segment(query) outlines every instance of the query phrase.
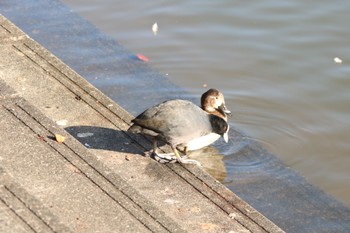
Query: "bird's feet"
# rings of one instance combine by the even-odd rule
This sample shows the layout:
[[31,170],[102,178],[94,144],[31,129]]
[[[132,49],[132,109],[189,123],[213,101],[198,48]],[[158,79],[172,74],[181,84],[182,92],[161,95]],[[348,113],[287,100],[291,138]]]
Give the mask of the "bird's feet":
[[178,157],[173,153],[165,153],[161,154],[157,153],[153,153],[155,160],[161,163],[173,163],[178,162],[184,164],[193,164],[198,166],[202,166],[201,165],[198,161],[192,159],[188,159],[187,156],[182,157]]
[[161,154],[157,153],[153,153],[154,159],[159,162],[162,163],[174,163],[178,160],[177,159],[174,153],[165,153]]

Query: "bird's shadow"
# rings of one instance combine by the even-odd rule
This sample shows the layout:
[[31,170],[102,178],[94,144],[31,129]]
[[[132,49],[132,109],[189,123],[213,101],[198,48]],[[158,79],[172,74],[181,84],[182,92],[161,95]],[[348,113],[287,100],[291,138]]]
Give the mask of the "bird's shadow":
[[[71,126],[64,129],[88,149],[95,149],[106,150],[125,153],[138,154],[142,156],[150,156],[153,148],[151,141],[151,139],[139,134],[131,133],[127,131],[116,130],[110,128],[91,126]],[[196,159],[202,164],[204,169],[221,182],[226,176],[226,170],[224,165],[223,158],[214,147],[207,147],[203,149],[196,151],[190,153],[190,158]],[[159,141],[158,146],[162,149],[167,150],[166,143]],[[168,147],[168,152],[171,152]]]
[[[131,133],[126,131],[117,130],[109,128],[92,126],[71,126],[64,129],[69,133],[87,148],[94,149],[108,150],[112,151],[128,153],[144,155],[144,151],[150,151],[152,148],[152,146],[149,139],[142,135],[138,134]],[[142,144],[142,148],[134,142],[140,141],[147,142]]]

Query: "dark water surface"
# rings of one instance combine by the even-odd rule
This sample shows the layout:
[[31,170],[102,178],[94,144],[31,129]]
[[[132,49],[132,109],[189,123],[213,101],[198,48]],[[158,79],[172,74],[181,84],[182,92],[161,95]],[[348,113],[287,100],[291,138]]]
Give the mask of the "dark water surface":
[[[350,207],[350,66],[350,33],[349,29],[350,15],[350,1],[265,1],[261,2],[233,1],[167,1],[63,0],[69,6],[134,53],[139,53],[148,57],[150,66],[164,74],[168,79],[182,87],[190,93],[198,97],[209,87],[216,87],[225,94],[227,104],[234,114],[230,121],[233,125],[246,132],[252,139],[257,141],[292,168],[298,171],[311,182]],[[234,170],[244,169],[243,165],[237,168],[232,152],[222,147],[221,151],[225,156],[225,162],[227,173],[224,183],[229,186]],[[268,162],[268,158],[252,163],[259,168]],[[154,35],[151,28],[156,21],[159,27],[158,34]],[[333,60],[337,57],[343,62],[338,63]],[[107,85],[114,85],[112,80]]]

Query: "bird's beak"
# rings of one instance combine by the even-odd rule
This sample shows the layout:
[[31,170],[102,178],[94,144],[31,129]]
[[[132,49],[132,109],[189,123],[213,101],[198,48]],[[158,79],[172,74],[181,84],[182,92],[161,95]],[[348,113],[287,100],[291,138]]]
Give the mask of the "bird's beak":
[[223,103],[218,107],[220,111],[220,112],[224,114],[225,115],[232,116],[231,111],[227,109],[224,103]]

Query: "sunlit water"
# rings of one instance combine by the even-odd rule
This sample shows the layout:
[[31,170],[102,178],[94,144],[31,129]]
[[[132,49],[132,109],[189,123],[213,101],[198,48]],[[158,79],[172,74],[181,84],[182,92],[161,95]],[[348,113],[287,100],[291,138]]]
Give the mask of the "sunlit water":
[[[148,57],[150,66],[159,71],[172,81],[198,97],[209,87],[216,87],[225,94],[227,105],[234,114],[230,120],[231,124],[245,132],[282,160],[289,166],[298,171],[311,182],[350,206],[350,123],[350,33],[349,29],[350,15],[350,1],[262,1],[258,2],[236,1],[125,1],[105,0],[101,1],[85,0],[63,0],[71,7],[121,44],[135,53],[139,53]],[[228,176],[225,181],[229,183],[232,166],[229,156],[226,160]],[[159,28],[157,35],[152,33],[152,26],[157,21]],[[335,62],[337,56],[341,61]],[[258,165],[265,162],[260,160]]]

